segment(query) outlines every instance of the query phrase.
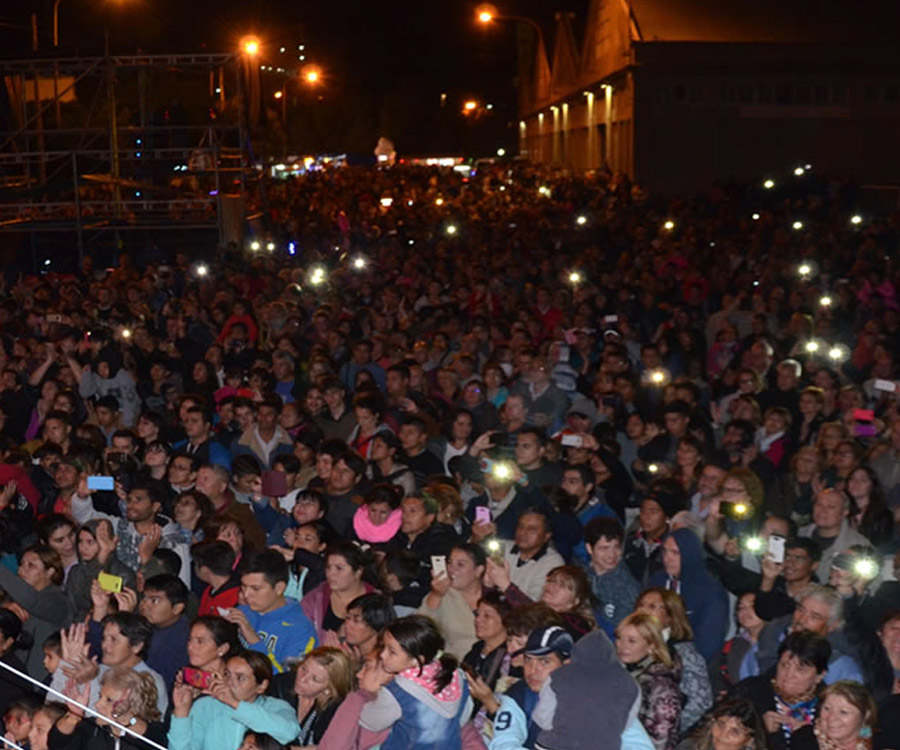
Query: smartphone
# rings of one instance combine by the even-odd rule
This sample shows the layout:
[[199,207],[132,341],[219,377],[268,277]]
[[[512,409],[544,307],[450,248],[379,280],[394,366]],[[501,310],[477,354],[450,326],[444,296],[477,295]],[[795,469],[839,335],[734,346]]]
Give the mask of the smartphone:
[[229,608],[217,607],[217,611],[220,616],[225,617],[229,614],[231,610]]
[[262,494],[266,497],[283,497],[288,494],[286,476],[284,471],[267,470],[262,472]]
[[441,575],[447,575],[446,561],[446,557],[442,555],[431,555],[431,564],[433,576],[437,577]]
[[185,667],[182,673],[183,679],[185,683],[199,689],[208,689],[213,675],[209,672],[190,667]]
[[491,539],[486,542],[486,546],[488,554],[494,562],[500,565],[504,565],[505,549],[503,542],[497,539]]
[[896,392],[896,383],[891,381],[880,379],[875,379],[873,389],[885,392],[894,393]]
[[735,520],[744,520],[748,518],[752,515],[752,505],[749,503],[742,502],[720,501],[720,510],[723,516]]
[[607,324],[613,324],[618,323],[619,319],[618,315],[606,315],[604,318],[604,322]]
[[492,517],[490,509],[485,506],[476,506],[475,513],[475,523],[484,523],[488,524],[492,523]]
[[98,574],[97,579],[99,585],[101,589],[109,593],[121,593],[123,586],[123,578],[118,576],[102,572]]
[[87,486],[90,491],[113,491],[115,482],[113,476],[88,476],[87,481]]
[[767,555],[774,563],[783,564],[785,557],[785,552],[786,538],[779,535],[771,535],[768,540]]
[[571,434],[564,434],[561,438],[561,442],[562,446],[582,448],[584,443],[582,436]]
[[46,321],[49,323],[62,323],[62,316],[58,314],[48,314],[46,317]]

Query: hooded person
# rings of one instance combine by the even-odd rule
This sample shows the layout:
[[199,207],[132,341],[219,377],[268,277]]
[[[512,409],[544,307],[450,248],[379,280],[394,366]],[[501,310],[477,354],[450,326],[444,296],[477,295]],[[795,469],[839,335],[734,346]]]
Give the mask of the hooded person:
[[708,572],[701,542],[694,532],[688,529],[679,529],[664,536],[662,547],[663,557],[663,569],[652,576],[649,582],[651,586],[658,586],[677,592],[683,598],[689,621],[694,631],[694,638],[697,648],[708,664],[712,661],[722,648],[728,628],[729,610],[728,595],[722,584]]
[[[603,631],[595,630],[579,640],[573,647],[570,660],[551,674],[541,688],[533,719],[540,730],[535,747],[541,750],[578,750],[589,747],[593,750],[646,750],[654,746],[637,717],[641,702],[641,692],[636,682],[621,663],[612,643]],[[604,710],[595,710],[602,705]]]
[[122,426],[131,428],[135,425],[141,409],[141,403],[134,379],[129,371],[124,368],[121,355],[115,347],[108,345],[101,349],[92,363],[92,369],[83,368],[73,369],[79,381],[79,394],[84,399],[111,396],[117,400],[121,411]]

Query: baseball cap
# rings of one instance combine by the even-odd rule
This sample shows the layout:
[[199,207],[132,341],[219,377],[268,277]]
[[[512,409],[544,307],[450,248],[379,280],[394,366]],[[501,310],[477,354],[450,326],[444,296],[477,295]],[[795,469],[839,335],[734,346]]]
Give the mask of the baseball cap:
[[539,656],[556,653],[564,660],[570,658],[574,645],[573,637],[563,628],[555,625],[533,630],[529,635],[523,653],[528,655]]

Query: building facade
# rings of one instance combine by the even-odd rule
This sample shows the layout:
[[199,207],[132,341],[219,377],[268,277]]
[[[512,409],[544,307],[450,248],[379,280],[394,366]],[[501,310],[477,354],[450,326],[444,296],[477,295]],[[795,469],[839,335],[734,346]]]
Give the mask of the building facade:
[[523,93],[519,126],[520,152],[532,160],[574,170],[595,169],[605,164],[653,188],[673,192],[694,189],[718,179],[763,179],[766,174],[781,174],[799,164],[877,184],[898,184],[900,174],[900,50],[884,36],[884,28],[897,28],[898,9],[880,5],[867,19],[857,12],[845,19],[804,14],[812,7],[802,0],[789,3],[697,0],[593,0],[581,27],[571,13],[557,13],[552,56],[528,82],[530,90]]

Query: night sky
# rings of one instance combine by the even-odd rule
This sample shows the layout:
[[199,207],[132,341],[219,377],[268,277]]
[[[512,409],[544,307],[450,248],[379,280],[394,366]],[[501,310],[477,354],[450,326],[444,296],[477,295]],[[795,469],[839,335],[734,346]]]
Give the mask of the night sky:
[[[486,31],[473,20],[478,2],[421,0],[320,0],[313,2],[274,0],[69,0],[62,0],[60,11],[60,51],[64,54],[96,54],[101,50],[104,18],[109,19],[113,49],[120,52],[224,51],[234,47],[242,34],[253,32],[263,40],[269,63],[276,65],[299,64],[291,55],[298,43],[305,43],[307,60],[323,67],[327,81],[318,93],[321,112],[305,132],[319,150],[370,151],[379,134],[390,136],[404,153],[468,151],[478,155],[515,142],[516,94],[513,85],[516,69],[515,24],[496,24]],[[39,11],[40,55],[51,56],[51,0],[34,0],[30,3],[4,3],[0,13],[0,48],[4,57],[28,55],[30,46],[29,13]],[[528,16],[539,20],[552,40],[553,15],[558,9],[572,10],[583,17],[589,0],[510,0],[494,3],[503,12]],[[459,116],[461,103],[469,97],[494,104],[491,115],[476,123]],[[440,108],[440,93],[447,93],[446,107]],[[277,88],[276,80],[262,85]],[[282,45],[289,52],[277,54]]]

